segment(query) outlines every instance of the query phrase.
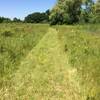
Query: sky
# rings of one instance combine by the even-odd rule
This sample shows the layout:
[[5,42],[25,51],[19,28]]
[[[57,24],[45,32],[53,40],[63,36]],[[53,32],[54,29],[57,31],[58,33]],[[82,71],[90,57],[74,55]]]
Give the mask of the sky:
[[15,17],[22,19],[24,19],[24,17],[31,13],[36,12],[43,12],[47,10],[47,9],[51,9],[54,5],[56,1],[57,0],[0,0],[0,16],[8,17],[9,18],[13,19]]

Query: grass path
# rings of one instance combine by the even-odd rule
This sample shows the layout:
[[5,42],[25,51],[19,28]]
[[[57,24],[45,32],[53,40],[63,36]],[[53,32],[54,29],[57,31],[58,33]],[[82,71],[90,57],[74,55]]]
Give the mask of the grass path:
[[9,100],[81,100],[80,97],[80,95],[78,83],[76,79],[77,74],[77,70],[70,67],[70,66],[68,63],[68,59],[64,53],[62,49],[62,42],[59,40],[57,30],[50,27],[47,33],[40,41],[36,46],[27,56],[21,63],[17,72],[15,73],[13,79],[12,77],[12,82],[13,86],[11,86],[10,90],[7,90],[2,98],[6,100],[6,99]]

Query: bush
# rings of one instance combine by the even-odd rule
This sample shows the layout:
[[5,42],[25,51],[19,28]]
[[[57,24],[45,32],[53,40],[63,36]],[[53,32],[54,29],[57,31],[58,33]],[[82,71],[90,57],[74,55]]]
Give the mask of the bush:
[[6,37],[10,37],[14,34],[13,33],[9,31],[6,31],[2,33],[2,36]]
[[49,19],[47,14],[45,13],[41,13],[38,12],[31,14],[24,18],[26,19],[24,21],[28,23],[37,23],[48,22],[48,18]]

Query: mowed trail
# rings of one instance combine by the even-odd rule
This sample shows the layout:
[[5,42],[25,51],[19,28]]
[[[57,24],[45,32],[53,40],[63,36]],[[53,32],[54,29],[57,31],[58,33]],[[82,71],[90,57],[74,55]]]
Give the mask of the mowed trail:
[[15,73],[13,79],[12,77],[12,82],[13,84],[9,92],[7,92],[6,96],[3,97],[6,98],[8,99],[6,100],[82,100],[80,96],[80,92],[77,80],[76,81],[77,74],[77,70],[71,67],[68,63],[68,59],[63,50],[62,43],[59,39],[58,36],[56,29],[50,28],[49,29],[47,33],[40,41],[36,46],[27,56],[21,63],[17,72]]

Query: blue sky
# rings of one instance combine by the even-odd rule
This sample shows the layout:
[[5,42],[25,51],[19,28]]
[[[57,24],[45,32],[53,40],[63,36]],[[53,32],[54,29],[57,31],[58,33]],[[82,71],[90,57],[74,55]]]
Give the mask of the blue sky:
[[22,19],[29,14],[35,12],[41,12],[45,11],[50,8],[51,9],[54,5],[56,1],[57,0],[0,0],[0,16],[2,16],[12,18],[17,17]]

